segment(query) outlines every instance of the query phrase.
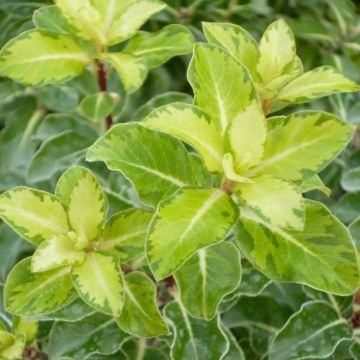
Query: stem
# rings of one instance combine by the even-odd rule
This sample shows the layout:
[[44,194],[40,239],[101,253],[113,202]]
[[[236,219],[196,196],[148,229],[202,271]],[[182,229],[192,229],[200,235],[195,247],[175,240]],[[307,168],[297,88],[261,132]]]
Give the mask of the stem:
[[[99,61],[97,63],[97,74],[98,84],[101,91],[106,92],[107,90],[107,76],[103,62]],[[113,118],[111,114],[106,117],[106,129],[108,130],[112,127],[113,123]]]

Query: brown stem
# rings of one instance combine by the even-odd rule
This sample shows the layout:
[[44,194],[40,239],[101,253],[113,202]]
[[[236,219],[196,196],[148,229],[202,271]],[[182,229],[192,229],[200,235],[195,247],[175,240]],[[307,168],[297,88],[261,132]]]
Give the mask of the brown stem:
[[348,321],[354,329],[360,327],[360,290],[359,290],[355,293],[353,303],[353,313],[351,317]]
[[[97,72],[98,84],[101,91],[106,92],[107,90],[107,76],[103,62],[99,61],[97,63],[98,68]],[[106,127],[108,131],[112,126],[113,124],[113,118],[111,114],[106,117]]]

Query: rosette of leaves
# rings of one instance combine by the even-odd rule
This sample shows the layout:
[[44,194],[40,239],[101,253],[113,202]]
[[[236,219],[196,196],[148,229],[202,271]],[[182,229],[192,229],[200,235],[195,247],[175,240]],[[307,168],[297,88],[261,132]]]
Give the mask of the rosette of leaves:
[[4,290],[5,308],[9,313],[25,316],[36,316],[49,314],[59,310],[72,303],[78,296],[93,309],[113,317],[124,331],[144,337],[158,336],[169,332],[154,301],[156,292],[155,284],[144,274],[136,271],[124,276],[120,264],[143,255],[145,235],[152,213],[137,209],[132,209],[116,213],[106,223],[107,203],[105,195],[97,181],[90,171],[81,167],[73,167],[63,174],[58,183],[55,196],[45,192],[25,187],[14,188],[0,195],[0,217],[23,238],[37,246],[34,254],[18,263],[9,274]]
[[[255,82],[248,68],[253,62],[242,63],[221,46],[197,43],[187,76],[195,94],[195,104],[173,103],[156,109],[140,123],[115,126],[89,149],[86,159],[104,161],[111,170],[121,171],[134,183],[142,201],[157,208],[148,231],[146,246],[148,263],[156,279],[161,280],[171,275],[175,276],[183,304],[189,313],[200,318],[213,319],[221,299],[237,285],[230,282],[239,271],[240,261],[229,256],[237,253],[236,247],[228,253],[214,249],[218,246],[232,246],[231,241],[224,241],[232,234],[243,255],[258,269],[272,280],[300,283],[324,291],[340,295],[354,294],[359,284],[359,266],[356,250],[346,227],[321,203],[304,199],[303,193],[316,188],[325,189],[317,174],[338,155],[351,139],[354,127],[331,114],[317,111],[301,111],[285,116],[265,119],[263,92]],[[341,75],[335,75],[342,80],[338,87],[326,75],[320,94],[357,89],[357,85]],[[183,152],[179,139],[191,146],[201,157],[207,176],[194,183],[194,176],[199,173],[190,160],[195,154]],[[271,36],[282,40],[284,24],[281,20],[271,26]],[[268,48],[268,73],[279,61]],[[274,74],[287,77],[287,70],[282,67],[282,72]],[[184,163],[188,164],[188,172],[180,171]],[[137,148],[137,154],[131,153],[130,148]],[[242,43],[237,37],[236,44],[242,47]],[[298,63],[295,53],[292,64]],[[227,269],[226,264],[231,264],[232,271]]]

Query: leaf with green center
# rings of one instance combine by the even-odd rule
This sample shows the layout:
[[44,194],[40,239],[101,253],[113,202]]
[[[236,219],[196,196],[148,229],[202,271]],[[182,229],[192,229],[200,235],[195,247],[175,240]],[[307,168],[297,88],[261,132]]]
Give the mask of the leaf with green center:
[[217,128],[216,124],[208,114],[200,108],[193,105],[180,103],[175,103],[163,106],[155,110],[143,120],[142,124],[148,128],[165,132],[178,137],[193,147],[203,158],[206,168],[211,172],[217,172],[222,173],[222,161],[223,155],[222,142],[222,138]]
[[291,183],[275,177],[267,176],[253,177],[251,183],[246,183],[238,184],[236,190],[236,195],[248,205],[255,214],[264,220],[276,226],[283,228],[298,230],[302,230],[304,226],[304,200],[298,187]]
[[353,126],[342,121],[334,115],[327,113],[315,111],[302,111],[293,114],[286,118],[278,117],[269,119],[267,123],[269,129],[265,147],[264,157],[259,165],[249,170],[246,175],[251,177],[255,175],[272,175],[286,180],[297,181],[314,175],[328,165],[343,149],[351,139],[353,131]]
[[115,214],[111,217],[106,226],[102,236],[102,239],[97,248],[98,251],[110,251],[115,254],[123,261],[128,261],[140,256],[144,256],[145,246],[145,242],[148,226],[152,218],[153,214],[152,212],[148,212],[140,209],[129,209]]
[[124,282],[125,294],[125,301],[123,310],[120,316],[117,320],[119,327],[124,331],[135,336],[143,338],[147,338],[169,334],[168,327],[162,318],[159,310],[156,304],[156,287],[149,277],[140,272],[133,272],[125,276]]
[[[0,348],[0,356],[2,360],[17,360],[22,358],[23,351],[25,347],[25,338],[22,336],[18,336],[20,337],[15,338],[14,342],[9,346],[6,348],[2,350]],[[0,331],[0,333],[0,338],[2,335]]]
[[10,41],[0,52],[0,74],[11,78],[24,84],[39,86],[51,83],[63,82],[81,74],[85,67],[90,61],[90,59],[86,52],[70,37],[49,32],[37,30],[31,30],[21,34],[16,38]]
[[72,272],[73,283],[80,296],[85,302],[98,311],[114,316],[120,316],[124,303],[124,290],[122,273],[121,272],[119,262],[115,257],[93,252],[88,254],[84,262],[80,266],[73,267]]
[[77,233],[76,248],[83,249],[91,241],[97,240],[102,230],[105,225],[107,209],[107,201],[104,193],[96,178],[88,169],[81,167],[72,167],[63,174],[58,183],[56,192],[68,206],[68,211],[69,221],[73,230]]
[[235,162],[235,169],[238,174],[243,174],[250,168],[259,164],[263,156],[267,130],[265,117],[261,108],[257,101],[252,101],[250,104],[237,114],[237,117],[233,119],[228,128],[226,134],[226,141],[229,151],[233,154]]
[[132,55],[121,53],[105,53],[101,55],[101,59],[108,61],[115,69],[118,73],[126,91],[129,94],[135,91],[142,85],[146,78],[148,73],[147,67],[145,61]]
[[14,335],[4,330],[0,330],[0,355],[1,355],[3,350],[8,348],[12,345],[13,345],[16,339]]
[[36,245],[44,241],[60,234],[65,234],[70,230],[66,210],[63,204],[54,196],[45,192],[24,187],[16,187],[4,193],[0,196],[0,216],[18,235]]
[[65,235],[59,235],[47,240],[46,240],[39,245],[32,257],[31,264],[31,272],[42,272],[47,271],[68,265],[79,264],[84,261],[86,255],[84,251],[75,249],[76,244],[74,240]]
[[156,33],[140,32],[133,37],[126,45],[123,50],[123,52],[128,53],[136,57],[144,60],[148,68],[154,68],[159,66],[166,62],[171,58],[178,55],[188,54],[192,51],[194,40],[193,36],[188,28],[182,25],[176,24],[173,24],[166,26]]
[[259,44],[259,61],[257,65],[257,71],[263,83],[267,84],[283,75],[287,74],[289,70],[297,59],[296,56],[296,46],[294,36],[292,31],[284,20],[280,19],[270,24],[264,33]]
[[340,295],[351,295],[358,287],[359,272],[358,261],[354,245],[347,229],[329,211],[325,206],[319,203],[306,200],[305,226],[303,231],[283,230],[273,224],[267,223],[249,211],[241,211],[242,216],[236,229],[238,242],[243,253],[258,269],[271,279],[278,281],[301,283],[320,290]]
[[142,201],[155,207],[159,201],[168,197],[180,188],[186,185],[202,185],[203,183],[202,168],[199,162],[192,159],[180,141],[168,135],[157,132],[146,128],[138,124],[122,124],[115,126],[94,144],[89,150],[87,156],[87,161],[104,161],[109,169],[121,171],[127,178],[133,182],[136,187]]
[[305,304],[298,312],[291,316],[287,323],[284,326],[276,335],[270,344],[269,360],[290,360],[310,358],[324,358],[331,355],[335,350],[336,346],[343,340],[352,338],[352,331],[350,326],[345,319],[341,318],[332,306],[324,302],[310,302]]
[[84,98],[80,104],[80,110],[83,116],[89,120],[96,123],[101,121],[105,119],[109,114],[111,114],[115,107],[116,103],[116,96],[107,92],[98,92],[100,93],[90,95]]
[[241,27],[237,25],[229,23],[211,23],[203,22],[203,29],[208,42],[212,44],[224,47],[227,51],[248,69],[251,74],[253,79],[257,80],[258,76],[256,68],[260,55],[257,43],[247,31]]
[[222,358],[228,352],[229,344],[227,339],[220,326],[220,319],[217,317],[209,321],[192,318],[188,315],[185,309],[181,302],[173,301],[167,304],[164,311],[173,328],[173,340],[171,350],[171,358],[175,360],[217,360]]
[[329,197],[331,194],[331,189],[325,185],[321,179],[318,175],[314,175],[312,176],[307,178],[303,180],[299,188],[302,193],[304,193],[315,190],[319,190],[320,191],[324,194]]
[[[150,225],[147,242],[147,256],[150,267],[156,279],[161,280],[172,274],[191,256],[198,250],[223,240],[232,228],[238,217],[238,208],[233,202],[228,194],[219,189],[184,188],[180,190],[170,198],[160,203],[156,213]],[[179,217],[179,209],[183,210],[182,216]]]
[[327,66],[321,66],[296,78],[282,88],[276,98],[277,101],[282,101],[292,103],[303,103],[335,93],[350,92],[358,91],[360,87],[355,83],[336,71],[334,68]]
[[97,313],[76,322],[56,322],[53,327],[50,335],[49,344],[49,358],[53,360],[67,359],[80,360],[89,359],[92,354],[111,354],[119,350],[127,335],[120,330],[116,323],[115,319],[103,314]]
[[217,46],[206,44],[196,44],[194,50],[194,54],[188,70],[188,79],[194,91],[196,104],[207,111],[214,119],[217,123],[219,131],[224,134],[227,128],[233,119],[237,118],[244,108],[248,106],[257,96],[249,75],[244,67],[225,50]]
[[10,273],[6,282],[4,292],[5,306],[7,311],[18,316],[34,316],[54,312],[62,308],[74,299],[75,295],[71,281],[70,268],[61,268],[42,273],[31,273],[31,258],[26,258],[17,264]]
[[13,322],[13,332],[16,337],[21,337],[22,335],[26,339],[26,343],[29,344],[33,343],[36,339],[38,331],[39,325],[37,321],[29,320],[26,319],[21,317],[15,317],[14,321]]
[[202,249],[187,260],[175,274],[176,281],[181,295],[182,302],[187,310],[192,316],[202,318],[208,320],[212,319],[216,314],[218,306],[225,295],[230,293],[236,289],[240,282],[241,278],[241,261],[239,252],[235,246],[229,242],[222,242],[222,243]]

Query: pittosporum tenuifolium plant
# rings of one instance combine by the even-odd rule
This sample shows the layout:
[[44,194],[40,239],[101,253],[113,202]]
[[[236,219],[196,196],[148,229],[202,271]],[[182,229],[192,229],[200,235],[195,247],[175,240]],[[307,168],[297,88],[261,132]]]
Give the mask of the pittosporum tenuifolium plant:
[[[147,19],[165,7],[157,0],[86,0],[57,0],[55,5],[41,8],[34,13],[35,30],[27,31],[6,45],[0,54],[0,73],[18,81],[35,86],[64,82],[88,69],[97,79],[101,92],[85,97],[80,106],[81,115],[95,122],[107,121],[108,131],[88,148],[85,164],[69,167],[58,179],[54,193],[25,186],[11,188],[0,195],[0,218],[21,237],[32,245],[29,256],[16,263],[2,288],[5,310],[0,312],[0,359],[13,360],[47,355],[49,359],[203,360],[260,359],[278,360],[313,359],[360,359],[358,309],[352,309],[353,297],[360,285],[358,253],[348,230],[323,203],[309,199],[307,193],[316,189],[328,196],[331,192],[319,175],[342,151],[352,139],[355,127],[329,112],[305,109],[271,114],[293,104],[303,104],[334,93],[357,91],[359,86],[331,67],[324,66],[305,72],[297,54],[293,33],[284,20],[278,20],[269,25],[258,44],[241,26],[225,23],[203,23],[203,30],[208,43],[195,43],[187,77],[194,94],[194,100],[183,94],[170,95],[177,102],[156,99],[145,105],[134,121],[113,126],[111,115],[118,99],[108,88],[108,73],[114,66],[127,93],[135,91],[143,83],[148,69],[159,66],[172,56],[188,53],[192,47],[192,36],[185,26],[170,25],[155,33],[136,32]],[[137,191],[125,210],[113,211],[110,199],[129,186]],[[109,188],[110,179],[120,173],[121,185]],[[78,120],[64,121],[63,128],[75,126]],[[43,136],[54,130],[48,125],[42,128]]]

